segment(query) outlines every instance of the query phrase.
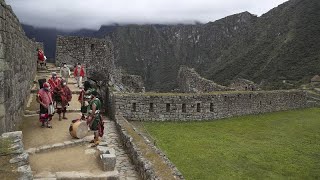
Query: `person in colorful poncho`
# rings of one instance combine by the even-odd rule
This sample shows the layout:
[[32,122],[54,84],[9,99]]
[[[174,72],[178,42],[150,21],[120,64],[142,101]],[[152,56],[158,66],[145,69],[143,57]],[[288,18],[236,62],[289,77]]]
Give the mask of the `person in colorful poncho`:
[[101,137],[103,136],[104,126],[101,114],[100,112],[102,107],[101,101],[97,98],[97,91],[94,90],[91,92],[89,105],[88,110],[87,123],[90,128],[90,130],[94,132],[94,139],[89,143],[93,143],[92,147],[99,145],[99,136]]
[[59,120],[61,120],[61,112],[63,115],[62,119],[67,119],[66,114],[65,116],[68,103],[71,101],[72,97],[72,93],[68,86],[67,87],[67,82],[63,79],[58,86],[54,88],[54,99],[56,103],[56,106],[57,112],[59,116]]
[[45,127],[52,128],[50,122],[52,119],[53,114],[49,114],[48,109],[50,105],[53,105],[52,93],[50,90],[50,84],[46,82],[43,84],[43,88],[40,89],[37,94],[37,99],[36,99],[40,104],[40,108],[39,119],[42,124],[41,127]]

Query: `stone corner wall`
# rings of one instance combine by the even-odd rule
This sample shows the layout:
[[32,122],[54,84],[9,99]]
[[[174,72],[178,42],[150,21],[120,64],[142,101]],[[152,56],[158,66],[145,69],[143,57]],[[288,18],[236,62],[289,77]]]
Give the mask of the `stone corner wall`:
[[37,43],[27,38],[16,15],[13,12],[10,6],[6,5],[4,1],[0,1],[0,73],[0,133],[14,130],[19,122],[20,122],[24,106],[27,98],[30,92],[30,86],[35,76],[37,60],[36,53]]
[[179,86],[180,91],[184,93],[200,93],[218,91],[226,91],[231,90],[230,88],[220,85],[210,80],[204,78],[199,75],[194,69],[186,67],[187,66],[181,66],[179,70],[178,75],[177,81]]

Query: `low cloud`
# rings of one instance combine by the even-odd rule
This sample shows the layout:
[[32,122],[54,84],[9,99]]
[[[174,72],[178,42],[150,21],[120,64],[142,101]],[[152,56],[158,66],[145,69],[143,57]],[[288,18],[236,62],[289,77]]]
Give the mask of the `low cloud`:
[[31,25],[41,27],[48,27],[62,29],[77,29],[84,28],[97,29],[102,25],[106,25],[115,23],[124,24],[167,23],[190,23],[195,21],[199,21],[204,23],[222,18],[226,16],[245,11],[258,15],[260,15],[286,1],[287,0],[270,0],[266,1],[248,0],[89,0],[12,0],[6,0],[7,4],[11,5],[21,22]]

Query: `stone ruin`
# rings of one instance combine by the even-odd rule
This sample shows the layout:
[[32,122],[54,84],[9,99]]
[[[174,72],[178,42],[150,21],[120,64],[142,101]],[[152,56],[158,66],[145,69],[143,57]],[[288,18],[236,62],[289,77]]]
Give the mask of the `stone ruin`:
[[177,81],[178,83],[180,92],[187,93],[201,93],[217,91],[226,91],[231,90],[230,88],[220,85],[210,80],[204,78],[199,75],[194,69],[186,67],[187,66],[181,66],[179,70],[178,75]]
[[238,78],[238,79],[232,81],[232,82],[229,86],[229,88],[233,89],[237,91],[256,91],[260,90],[259,85],[258,85],[252,81],[245,79]]

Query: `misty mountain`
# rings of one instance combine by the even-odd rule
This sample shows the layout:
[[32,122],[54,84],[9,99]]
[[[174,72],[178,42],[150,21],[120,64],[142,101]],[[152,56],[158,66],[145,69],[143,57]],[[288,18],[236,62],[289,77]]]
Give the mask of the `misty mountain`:
[[302,83],[308,82],[311,77],[320,71],[320,33],[320,0],[291,0],[271,10],[259,18],[247,12],[230,16],[217,21],[198,25],[178,25],[159,28],[151,25],[118,27],[110,36],[115,46],[116,64],[130,73],[140,75],[145,79],[147,90],[169,91],[177,87],[176,77],[180,64],[195,68],[202,76],[219,83],[226,85],[235,78],[245,78],[258,83],[262,82],[265,88],[283,88],[282,80],[286,80],[297,86]]
[[320,73],[320,24],[320,0],[291,0],[258,17],[247,12],[229,16],[222,19],[204,24],[186,25],[150,25],[102,26],[99,31],[84,30],[68,33],[55,30],[30,28],[24,25],[25,31],[29,37],[35,36],[37,41],[44,41],[46,45],[46,51],[49,57],[54,57],[56,34],[95,37],[107,37],[113,40],[116,64],[130,74],[141,75],[145,82],[147,90],[158,91],[168,91],[177,88],[176,78],[180,65],[186,65],[193,68],[204,77],[226,86],[234,78],[245,78],[264,85],[264,88],[273,89],[285,88],[282,81],[286,80],[297,87],[301,84],[309,81],[312,76]]

